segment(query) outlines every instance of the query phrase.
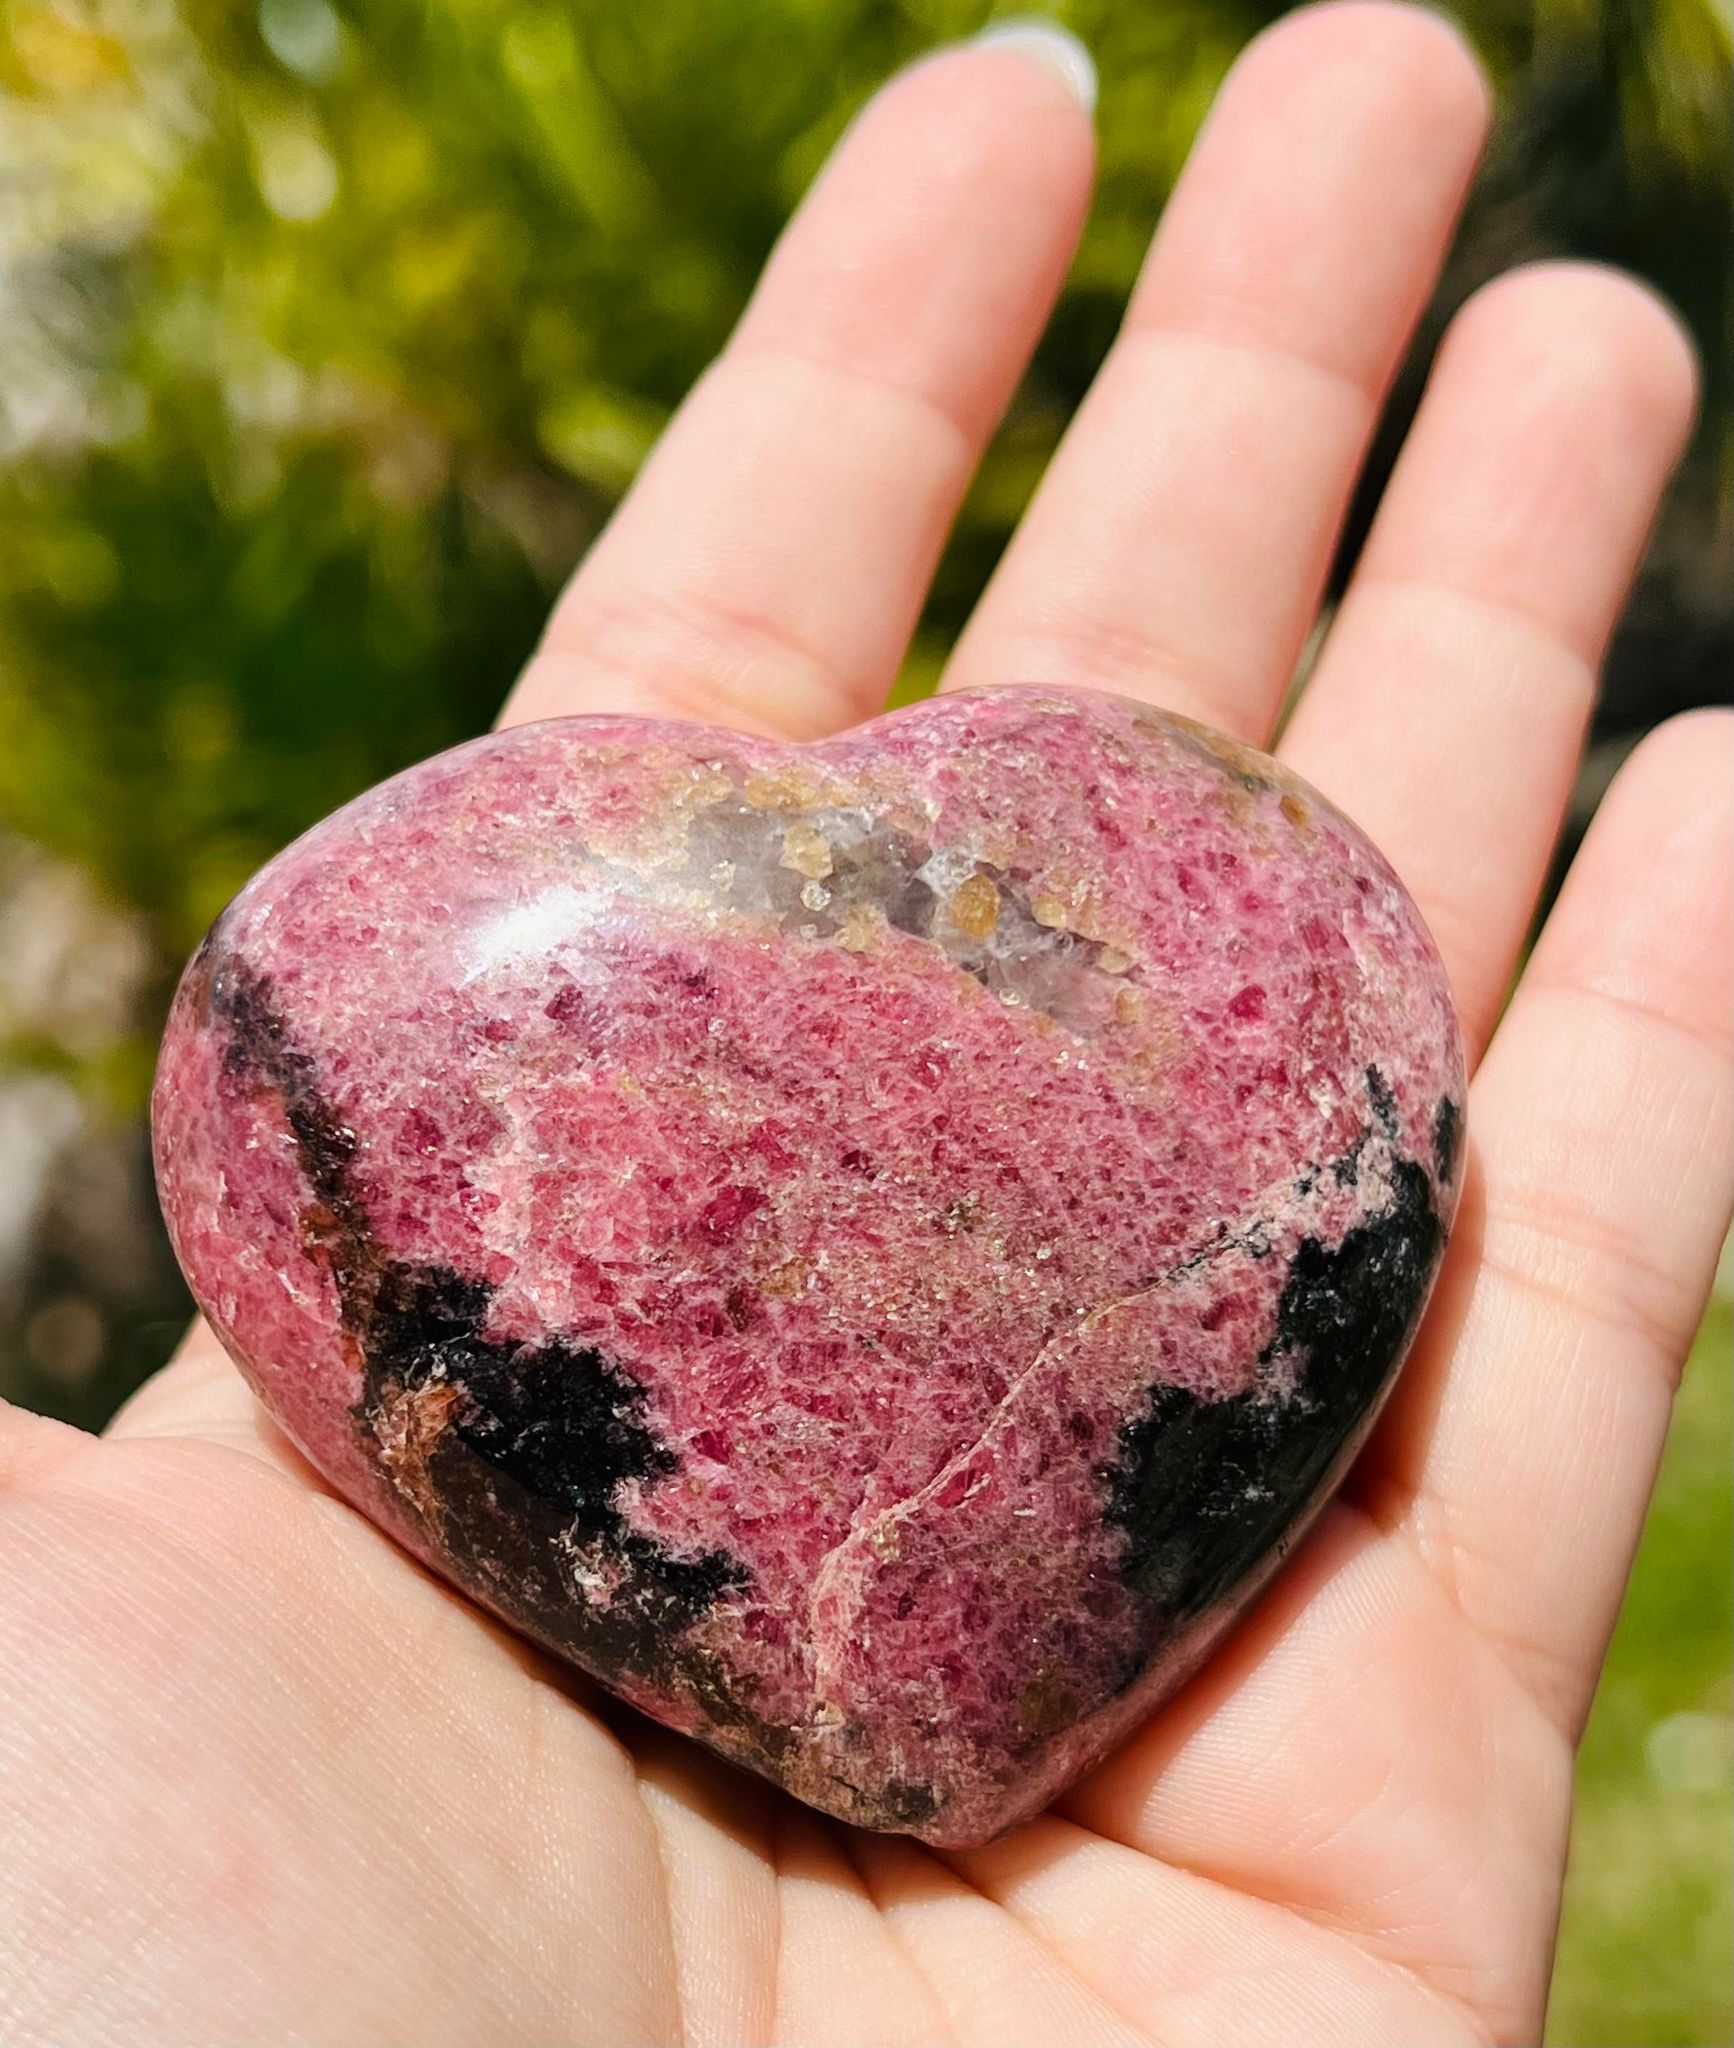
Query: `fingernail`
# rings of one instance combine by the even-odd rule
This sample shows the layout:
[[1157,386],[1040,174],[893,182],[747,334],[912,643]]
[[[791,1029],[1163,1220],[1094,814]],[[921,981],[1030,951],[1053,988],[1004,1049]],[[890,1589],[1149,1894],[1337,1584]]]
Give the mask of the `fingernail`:
[[1038,16],[1004,18],[989,25],[973,39],[977,45],[1004,50],[1041,66],[1065,86],[1088,113],[1094,110],[1097,94],[1097,69],[1086,47],[1075,35],[1057,23]]

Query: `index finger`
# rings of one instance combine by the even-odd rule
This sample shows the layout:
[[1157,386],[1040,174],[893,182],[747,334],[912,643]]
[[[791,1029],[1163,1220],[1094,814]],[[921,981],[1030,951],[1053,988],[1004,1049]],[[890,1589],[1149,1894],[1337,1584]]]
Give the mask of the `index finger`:
[[935,55],[902,74],[871,101],[792,220],[727,348],[687,398],[626,499],[560,599],[543,641],[505,709],[506,723],[582,711],[689,715],[805,739],[876,712],[892,682],[958,501],[1048,315],[1081,225],[1092,175],[1093,146],[1077,50],[1061,32],[1033,28]]

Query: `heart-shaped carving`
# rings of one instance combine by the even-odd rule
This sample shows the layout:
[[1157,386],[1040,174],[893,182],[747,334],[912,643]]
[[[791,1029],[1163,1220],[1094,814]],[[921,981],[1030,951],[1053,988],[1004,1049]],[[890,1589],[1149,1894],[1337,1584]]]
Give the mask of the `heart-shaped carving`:
[[269,864],[220,919],[185,975],[166,1036],[154,1106],[159,1185],[176,1248],[201,1307],[265,1401],[342,1493],[465,1591],[629,1700],[838,1816],[952,1845],[979,1841],[1042,1805],[1178,1683],[1273,1566],[1341,1470],[1390,1382],[1426,1298],[1454,1201],[1463,1062],[1442,966],[1412,903],[1362,835],[1273,761],[1193,725],[1107,696],[1010,689],[931,701],[807,748],[672,723],[580,718],[490,736],[411,770],[340,811]]

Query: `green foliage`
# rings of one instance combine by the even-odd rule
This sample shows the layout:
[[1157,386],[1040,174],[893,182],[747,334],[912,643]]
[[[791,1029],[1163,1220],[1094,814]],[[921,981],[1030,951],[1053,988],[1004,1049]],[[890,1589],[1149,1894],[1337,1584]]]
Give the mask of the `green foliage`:
[[[166,966],[256,863],[342,796],[485,723],[533,638],[546,601],[735,315],[779,224],[853,108],[898,60],[979,25],[984,9],[947,0],[693,0],[654,9],[583,0],[300,0],[76,7],[72,0],[14,0],[0,46],[23,185],[8,239],[17,286],[0,476],[0,819],[79,862],[148,918]],[[1485,202],[1445,297],[1509,257],[1554,245],[1633,260],[1688,306],[1717,364],[1726,40],[1705,0],[1516,15],[1484,2],[1470,12],[1508,101]],[[916,673],[960,620],[1106,343],[1160,202],[1226,63],[1273,9],[1244,0],[1072,7],[1104,71],[1102,196],[1059,317],[969,504],[937,585]]]
[[1625,2048],[1633,2043],[1718,2045],[1734,2032],[1729,1986],[1734,1972],[1729,1910],[1734,1812],[1734,1738],[1728,1650],[1734,1626],[1734,1524],[1727,1466],[1734,1411],[1734,1319],[1723,1301],[1706,1318],[1683,1383],[1658,1492],[1579,1762],[1572,1860],[1547,2038],[1557,2048]]

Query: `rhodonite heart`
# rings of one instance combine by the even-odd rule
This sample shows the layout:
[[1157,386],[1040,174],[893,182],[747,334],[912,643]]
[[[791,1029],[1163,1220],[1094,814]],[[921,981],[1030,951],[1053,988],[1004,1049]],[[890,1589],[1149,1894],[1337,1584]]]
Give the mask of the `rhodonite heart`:
[[153,1106],[160,1187],[175,1246],[201,1306],[264,1400],[344,1495],[466,1592],[642,1708],[840,1817],[953,1845],[979,1841],[1045,1803],[1180,1680],[1275,1564],[1342,1468],[1390,1383],[1426,1297],[1453,1207],[1464,1082],[1458,1032],[1438,955],[1391,869],[1348,822],[1273,762],[1194,725],[1106,696],[1008,689],[929,702],[808,748],[673,723],[577,718],[488,737],[411,770],[340,811],[269,864],[222,916],[185,974],[168,1027]]

